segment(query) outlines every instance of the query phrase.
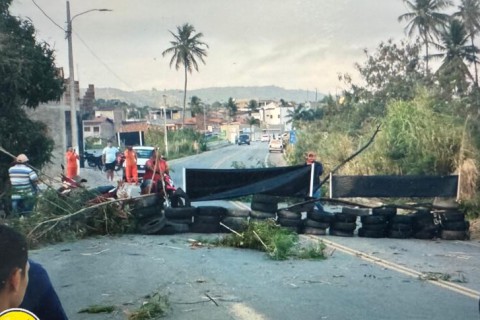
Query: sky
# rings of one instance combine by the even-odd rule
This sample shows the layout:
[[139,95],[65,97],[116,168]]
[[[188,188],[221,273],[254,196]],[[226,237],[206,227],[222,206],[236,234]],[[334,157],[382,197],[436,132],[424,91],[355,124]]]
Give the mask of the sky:
[[[183,71],[169,66],[170,56],[162,57],[162,52],[169,47],[173,38],[169,31],[175,32],[177,27],[185,23],[191,24],[204,35],[202,39],[209,46],[205,65],[199,63],[199,72],[194,71],[189,77],[188,89],[237,86],[277,86],[287,89],[317,90],[324,94],[339,92],[344,86],[338,79],[338,73],[348,73],[359,79],[353,64],[365,62],[364,48],[373,52],[382,41],[407,39],[404,30],[405,24],[398,22],[397,17],[408,11],[402,0],[126,0],[70,0],[71,16],[93,9],[111,9],[111,12],[88,12],[72,19],[75,78],[83,89],[92,83],[99,88],[111,87],[128,91],[145,90],[183,89],[184,81]],[[68,78],[68,48],[65,36],[66,22],[66,0],[13,0],[10,10],[11,14],[26,19],[30,19],[37,30],[37,39],[48,43],[55,51],[57,67],[63,67]]]

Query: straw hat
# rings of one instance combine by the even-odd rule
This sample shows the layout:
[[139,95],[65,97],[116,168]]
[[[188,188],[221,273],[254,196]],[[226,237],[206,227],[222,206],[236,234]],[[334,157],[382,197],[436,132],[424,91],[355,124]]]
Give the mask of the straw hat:
[[21,163],[25,163],[29,161],[28,157],[24,154],[19,154],[16,158],[16,162]]

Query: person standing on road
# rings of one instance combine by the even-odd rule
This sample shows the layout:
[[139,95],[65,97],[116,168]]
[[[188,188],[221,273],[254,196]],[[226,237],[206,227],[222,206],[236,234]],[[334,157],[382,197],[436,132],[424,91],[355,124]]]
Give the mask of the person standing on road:
[[136,152],[131,145],[129,145],[124,152],[125,160],[125,171],[126,181],[129,183],[135,182],[133,183],[138,184],[137,158],[137,154]]
[[73,147],[68,147],[66,154],[66,176],[71,179],[77,175],[78,169],[77,160],[79,160],[79,156],[75,151]]
[[0,313],[11,308],[17,308],[23,301],[29,280],[28,271],[29,273],[28,248],[26,240],[24,236],[13,229],[5,225],[0,225],[0,309]]
[[36,173],[27,163],[29,160],[25,154],[21,154],[16,157],[15,165],[9,168],[9,176],[12,189],[11,199],[12,203],[12,209],[13,213],[32,212],[35,202],[35,198],[37,191],[38,177]]
[[[318,162],[316,159],[316,155],[315,153],[310,151],[311,152],[307,152],[306,157],[305,164],[313,166],[313,192],[312,197],[315,199],[319,199],[321,198],[321,194],[320,177],[322,175],[323,171],[323,167],[322,163]],[[323,213],[324,211],[322,204],[318,201],[316,202],[315,203],[315,208],[319,213]]]
[[114,175],[115,165],[117,153],[120,151],[117,148],[112,146],[112,142],[110,140],[107,142],[107,146],[103,149],[102,156],[102,160],[106,170],[107,180],[113,181]]
[[158,154],[158,149],[152,152],[150,159],[146,161],[145,168],[145,173],[143,177],[143,181],[140,187],[141,189],[141,194],[147,194],[153,191],[158,192],[159,187],[157,184],[163,176],[164,173],[169,174],[169,167],[167,162],[162,156]]

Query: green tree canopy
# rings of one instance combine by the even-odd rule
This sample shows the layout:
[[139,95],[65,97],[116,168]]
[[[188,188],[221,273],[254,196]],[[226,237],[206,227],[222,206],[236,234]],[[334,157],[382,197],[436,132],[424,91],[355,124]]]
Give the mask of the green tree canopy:
[[[30,120],[22,107],[34,108],[43,103],[54,100],[59,100],[63,92],[63,79],[60,78],[54,62],[54,51],[45,43],[37,42],[35,36],[36,32],[34,27],[29,20],[21,20],[11,15],[8,10],[12,0],[0,0],[0,145],[14,155],[25,153],[29,158],[32,165],[39,168],[50,160],[53,142],[47,135],[47,127],[42,123]],[[0,193],[9,177],[7,171],[12,159],[4,154],[0,154]]]

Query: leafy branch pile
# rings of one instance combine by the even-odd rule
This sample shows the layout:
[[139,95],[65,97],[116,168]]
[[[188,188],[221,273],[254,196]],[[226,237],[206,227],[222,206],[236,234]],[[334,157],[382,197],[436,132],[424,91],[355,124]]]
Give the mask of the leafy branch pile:
[[249,223],[247,229],[241,233],[232,233],[216,241],[217,245],[252,249],[264,251],[274,260],[285,260],[290,257],[294,257],[302,259],[325,259],[325,245],[321,242],[316,245],[311,245],[308,247],[302,247],[299,243],[299,239],[298,234],[276,224],[273,220],[268,219],[263,222],[253,222]]
[[[87,190],[75,189],[67,196],[60,194],[54,190],[48,190],[42,194],[37,203],[36,210],[26,217],[12,218],[8,219],[8,224],[15,228],[26,235],[30,245],[34,247],[42,244],[66,241],[83,238],[94,235],[120,234],[133,232],[135,227],[135,221],[129,212],[128,207],[124,207],[118,202],[111,201],[107,199],[99,201],[95,194]],[[93,198],[97,199],[96,204],[90,203]]]

